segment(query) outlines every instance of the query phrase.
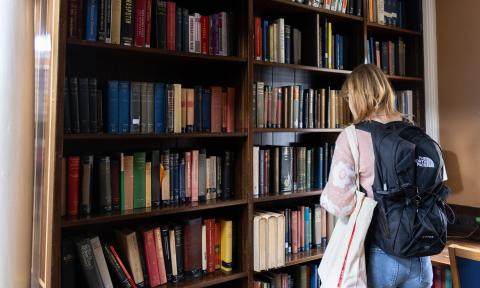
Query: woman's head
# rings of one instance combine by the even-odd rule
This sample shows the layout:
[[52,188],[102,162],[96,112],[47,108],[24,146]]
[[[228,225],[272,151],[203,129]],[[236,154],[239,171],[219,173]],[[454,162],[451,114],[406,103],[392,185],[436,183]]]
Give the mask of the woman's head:
[[342,95],[348,99],[349,107],[353,115],[354,123],[358,123],[376,115],[390,117],[398,117],[402,115],[400,112],[396,111],[394,104],[395,98],[393,91],[387,78],[383,72],[376,66],[371,64],[364,64],[355,68],[347,78],[342,87]]

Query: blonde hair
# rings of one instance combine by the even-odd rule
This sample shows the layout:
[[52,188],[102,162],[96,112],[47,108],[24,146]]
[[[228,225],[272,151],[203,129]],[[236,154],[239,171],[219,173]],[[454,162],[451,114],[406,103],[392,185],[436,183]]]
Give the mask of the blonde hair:
[[404,115],[395,109],[395,96],[390,84],[386,76],[377,66],[370,64],[362,64],[354,69],[343,84],[341,92],[343,96],[348,98],[350,108],[354,110],[352,113],[354,117],[353,121],[355,124],[366,120],[373,114],[381,114],[388,117],[402,116]]

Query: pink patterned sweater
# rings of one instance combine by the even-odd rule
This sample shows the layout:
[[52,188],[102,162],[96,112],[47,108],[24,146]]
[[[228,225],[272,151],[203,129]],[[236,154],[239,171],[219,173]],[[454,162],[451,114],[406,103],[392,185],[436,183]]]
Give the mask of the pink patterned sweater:
[[[350,215],[354,210],[356,201],[355,197],[356,185],[354,160],[350,149],[347,136],[344,129],[337,138],[328,181],[325,188],[322,193],[320,200],[321,204],[326,210],[337,217]],[[374,179],[374,162],[375,160],[371,135],[370,133],[362,130],[356,129],[359,148],[359,156],[360,160],[359,166],[360,184],[367,192],[368,197],[373,197],[372,187]]]

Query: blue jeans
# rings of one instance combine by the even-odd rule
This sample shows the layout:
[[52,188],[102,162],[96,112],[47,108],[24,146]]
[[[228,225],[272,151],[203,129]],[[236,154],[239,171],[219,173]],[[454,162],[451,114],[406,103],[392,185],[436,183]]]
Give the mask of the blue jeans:
[[388,288],[392,287],[409,288],[421,288],[426,287],[430,288],[432,286],[433,278],[432,266],[430,261],[430,257],[423,257],[403,258],[386,254],[383,250],[375,246],[371,246],[369,251],[367,267],[367,277],[368,287],[377,288]]

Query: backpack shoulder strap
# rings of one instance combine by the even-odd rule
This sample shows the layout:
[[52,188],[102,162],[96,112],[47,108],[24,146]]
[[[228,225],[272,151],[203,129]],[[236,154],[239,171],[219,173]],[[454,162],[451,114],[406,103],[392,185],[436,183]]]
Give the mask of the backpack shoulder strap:
[[357,135],[355,125],[352,124],[345,129],[350,148],[354,161],[356,177],[356,182],[357,190],[361,191],[360,190],[359,175],[359,151]]

